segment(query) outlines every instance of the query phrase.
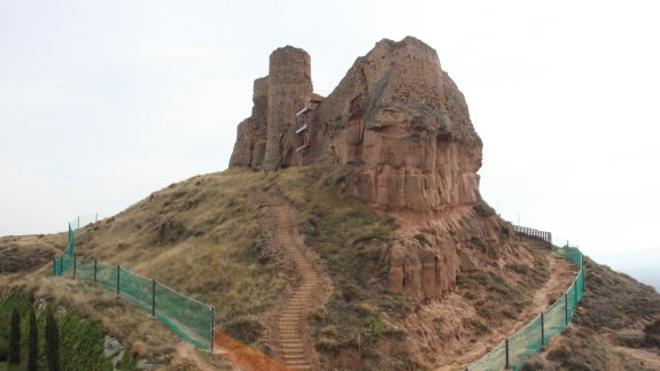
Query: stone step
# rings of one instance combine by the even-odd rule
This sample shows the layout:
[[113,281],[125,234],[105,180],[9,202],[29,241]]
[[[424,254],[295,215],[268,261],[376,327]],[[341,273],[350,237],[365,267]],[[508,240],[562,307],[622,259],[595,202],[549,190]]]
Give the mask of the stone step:
[[311,369],[311,366],[309,362],[305,361],[300,361],[298,362],[285,362],[289,369]]
[[281,346],[298,346],[302,348],[304,346],[303,343],[298,340],[283,340],[279,342],[280,347]]
[[281,340],[296,340],[300,339],[301,335],[299,332],[289,331],[281,331],[279,332]]
[[304,351],[304,348],[302,344],[286,344],[281,346],[281,348],[284,350],[296,350]]
[[303,354],[302,352],[299,353],[283,353],[283,357],[285,361],[286,362],[298,360],[301,361],[306,361],[304,352]]

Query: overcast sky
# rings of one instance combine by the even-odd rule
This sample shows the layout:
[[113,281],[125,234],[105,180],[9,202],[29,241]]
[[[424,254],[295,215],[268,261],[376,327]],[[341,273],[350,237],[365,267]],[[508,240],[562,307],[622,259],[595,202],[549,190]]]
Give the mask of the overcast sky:
[[475,128],[485,143],[481,192],[504,218],[566,237],[600,261],[660,285],[660,144],[660,90],[659,11],[654,1],[496,1],[323,1],[36,1],[0,0],[0,235],[63,231],[67,220],[80,213],[114,214],[158,189],[191,176],[226,169],[233,145],[237,123],[250,114],[252,80],[266,74],[271,50],[289,44],[306,49],[311,56],[315,91],[327,96],[359,55],[365,55],[382,37],[397,40],[412,34],[437,50],[442,64],[466,96]]

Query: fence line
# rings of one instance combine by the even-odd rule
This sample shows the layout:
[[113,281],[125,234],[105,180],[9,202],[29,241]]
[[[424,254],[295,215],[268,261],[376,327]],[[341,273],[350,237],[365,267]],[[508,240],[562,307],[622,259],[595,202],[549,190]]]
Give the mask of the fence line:
[[75,239],[75,231],[81,228],[82,218],[76,218],[74,222],[69,224],[69,241],[66,253],[53,260],[53,277],[69,276],[76,280],[94,283],[126,299],[141,309],[156,317],[173,332],[186,341],[202,349],[213,349],[213,337],[215,314],[215,307],[186,296],[159,282],[130,271],[119,265],[108,264],[98,260],[75,255],[73,247]]
[[526,236],[542,240],[546,242],[552,246],[552,232],[543,231],[527,227],[517,225],[513,225],[515,232],[526,235]]
[[[492,371],[506,369],[519,370],[530,356],[540,352],[543,347],[554,337],[558,335],[570,324],[577,306],[584,294],[584,275],[583,256],[578,248],[567,246],[560,248],[553,246],[552,252],[569,260],[579,268],[578,272],[570,287],[561,297],[517,332],[500,343],[492,350],[477,361],[466,367],[466,371]],[[521,229],[520,233],[536,238],[545,239],[544,235],[552,238],[550,233],[529,229]],[[536,231],[531,235],[522,231]]]

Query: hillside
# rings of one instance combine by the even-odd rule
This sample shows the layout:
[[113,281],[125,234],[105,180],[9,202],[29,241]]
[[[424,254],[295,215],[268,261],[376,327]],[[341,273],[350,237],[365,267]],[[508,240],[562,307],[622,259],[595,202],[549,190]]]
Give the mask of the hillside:
[[641,283],[624,274],[618,273],[587,258],[585,263],[586,271],[585,279],[586,289],[584,298],[578,310],[573,325],[541,354],[528,362],[526,370],[660,370],[660,295],[651,287]]
[[[394,220],[371,210],[353,197],[340,193],[348,170],[341,168],[296,168],[270,173],[234,170],[192,178],[159,191],[117,215],[84,228],[77,235],[77,253],[122,265],[216,306],[218,327],[239,340],[273,354],[269,316],[278,303],[278,298],[300,279],[286,255],[272,243],[275,219],[264,195],[280,196],[295,210],[297,227],[331,279],[332,293],[326,305],[311,314],[308,321],[312,339],[322,364],[364,368],[417,369],[455,362],[468,349],[477,353],[499,340],[500,334],[509,331],[559,295],[573,275],[550,274],[569,269],[568,264],[551,256],[527,241],[520,240],[520,248],[509,258],[478,268],[467,269],[459,275],[457,290],[438,302],[395,294],[388,290],[387,269],[388,248],[397,241],[400,228]],[[86,285],[46,278],[51,266],[48,262],[41,269],[29,274],[2,275],[2,287],[21,286],[32,292],[67,304],[136,348],[136,356],[149,359],[156,364],[168,364],[176,359],[167,355],[179,342],[162,327],[153,321],[144,322],[146,316],[111,294]],[[548,288],[541,296],[534,294],[542,287]],[[196,355],[208,362],[208,353]],[[466,251],[481,257],[482,251]],[[362,337],[358,350],[357,333]],[[416,238],[427,238],[420,232]]]

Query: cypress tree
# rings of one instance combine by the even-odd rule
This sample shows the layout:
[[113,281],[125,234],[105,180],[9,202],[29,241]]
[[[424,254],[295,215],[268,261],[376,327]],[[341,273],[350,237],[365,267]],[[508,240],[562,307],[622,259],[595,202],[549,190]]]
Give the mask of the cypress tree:
[[57,324],[50,309],[47,311],[46,326],[46,354],[48,369],[50,371],[60,371],[59,343],[59,335],[58,331]]
[[12,312],[10,327],[9,351],[8,358],[8,365],[20,365],[20,341],[21,335],[20,320],[20,316],[17,310],[15,308]]
[[38,361],[38,335],[36,315],[35,314],[34,309],[31,309],[30,314],[30,320],[28,350],[28,354],[27,371],[38,371],[37,359]]

